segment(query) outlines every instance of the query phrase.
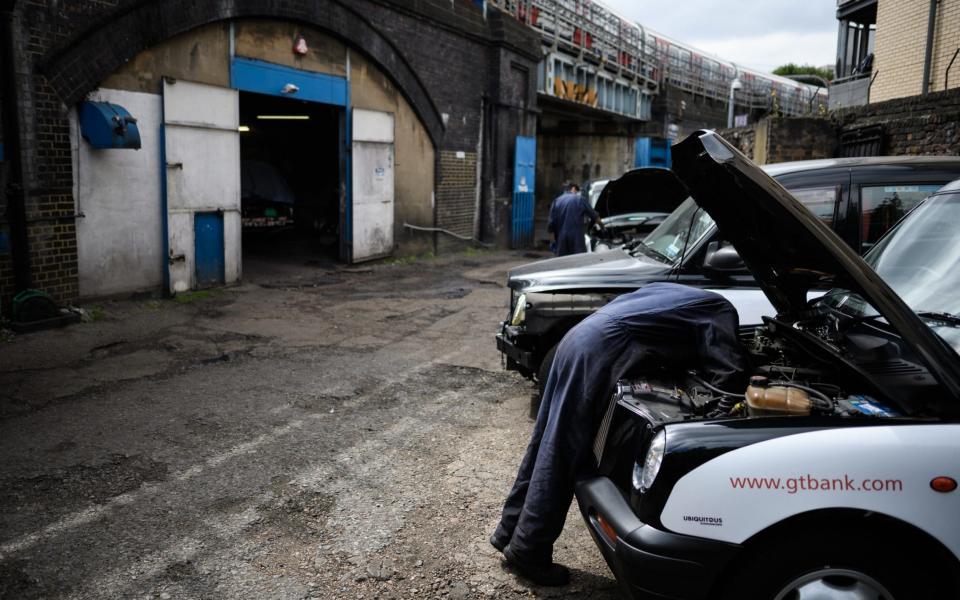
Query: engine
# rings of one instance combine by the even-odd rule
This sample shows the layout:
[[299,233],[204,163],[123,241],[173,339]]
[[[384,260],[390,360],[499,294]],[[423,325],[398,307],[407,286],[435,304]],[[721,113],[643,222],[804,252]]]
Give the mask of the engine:
[[594,450],[597,460],[602,462],[611,437],[624,440],[668,422],[716,419],[740,419],[771,416],[863,418],[889,418],[901,416],[901,412],[882,396],[881,386],[896,386],[898,378],[909,377],[916,383],[919,372],[911,370],[915,365],[905,360],[895,340],[873,332],[844,330],[839,320],[827,315],[818,315],[805,320],[787,323],[770,319],[762,326],[741,330],[741,342],[749,356],[749,369],[742,387],[725,389],[715,384],[708,372],[648,369],[619,381],[599,429]]

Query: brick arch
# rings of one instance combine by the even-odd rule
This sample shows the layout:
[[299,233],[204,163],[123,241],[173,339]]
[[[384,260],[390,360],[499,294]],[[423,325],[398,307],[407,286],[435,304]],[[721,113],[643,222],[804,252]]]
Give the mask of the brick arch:
[[368,55],[393,82],[410,104],[428,132],[434,147],[439,147],[445,129],[436,106],[416,72],[396,47],[359,13],[335,0],[286,1],[282,0],[220,0],[205,2],[190,0],[146,0],[107,21],[94,25],[43,63],[40,70],[66,105],[79,101],[105,78],[137,54],[172,37],[206,24],[240,18],[269,18],[289,20],[307,24],[341,39],[351,47]]

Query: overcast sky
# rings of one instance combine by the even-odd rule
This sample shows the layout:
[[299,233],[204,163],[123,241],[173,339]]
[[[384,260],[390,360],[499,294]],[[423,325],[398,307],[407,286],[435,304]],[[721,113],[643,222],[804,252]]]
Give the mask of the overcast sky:
[[766,71],[788,62],[821,66],[835,63],[837,27],[836,15],[836,0],[600,0],[621,14],[665,35],[737,63]]

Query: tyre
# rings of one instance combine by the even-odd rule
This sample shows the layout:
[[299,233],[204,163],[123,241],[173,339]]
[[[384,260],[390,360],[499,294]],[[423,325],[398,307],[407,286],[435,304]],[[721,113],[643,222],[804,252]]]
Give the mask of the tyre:
[[546,382],[559,343],[552,346],[547,352],[542,360],[537,372],[536,383],[536,392],[531,395],[530,408],[530,418],[535,419],[538,413]]
[[823,527],[818,524],[812,531],[781,534],[749,550],[746,556],[736,561],[736,567],[726,581],[721,597],[727,600],[742,600],[748,598],[776,600],[815,600],[823,598],[834,600],[905,600],[953,597],[955,576],[932,551],[927,553],[912,540],[898,540],[896,536],[883,533],[867,533],[863,530],[831,526]]

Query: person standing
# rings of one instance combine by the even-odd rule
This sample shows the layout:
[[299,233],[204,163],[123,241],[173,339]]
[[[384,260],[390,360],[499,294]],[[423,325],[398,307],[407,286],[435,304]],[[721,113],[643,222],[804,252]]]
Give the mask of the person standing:
[[652,283],[634,292],[620,296],[572,328],[560,342],[547,379],[540,409],[514,484],[505,501],[501,519],[490,541],[514,571],[537,584],[552,586],[567,585],[570,571],[552,560],[553,546],[561,532],[574,495],[575,483],[593,471],[591,447],[606,404],[618,379],[638,367],[698,368],[708,375],[714,385],[745,388],[746,353],[738,341],[738,312],[726,299],[716,293],[672,283]]
[[571,183],[566,186],[566,191],[553,201],[550,210],[547,228],[553,242],[556,246],[556,255],[561,256],[586,252],[586,247],[584,237],[584,223],[589,222],[596,223],[599,227],[603,226],[598,215],[589,205],[586,200],[579,192],[579,185]]

